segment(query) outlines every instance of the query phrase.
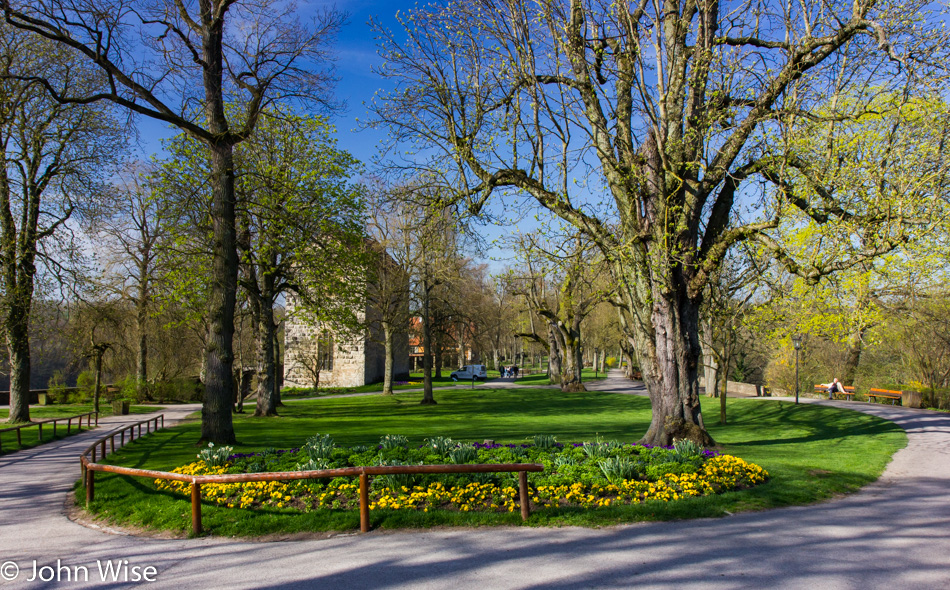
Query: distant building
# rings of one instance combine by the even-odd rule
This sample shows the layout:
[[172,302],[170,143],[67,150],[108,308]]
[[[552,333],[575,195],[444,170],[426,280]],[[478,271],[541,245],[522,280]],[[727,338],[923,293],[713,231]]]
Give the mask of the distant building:
[[[366,320],[367,329],[362,334],[355,337],[340,337],[332,330],[307,321],[293,296],[288,296],[286,309],[284,361],[284,387],[313,387],[319,370],[319,387],[354,387],[383,381],[385,371],[385,349],[383,331],[379,321],[380,314],[370,302],[357,315],[360,320]],[[409,376],[409,335],[405,332],[394,334],[394,380],[407,380]],[[387,255],[386,264],[396,264]],[[408,311],[408,299],[404,304]],[[370,284],[369,289],[374,289],[375,285]]]

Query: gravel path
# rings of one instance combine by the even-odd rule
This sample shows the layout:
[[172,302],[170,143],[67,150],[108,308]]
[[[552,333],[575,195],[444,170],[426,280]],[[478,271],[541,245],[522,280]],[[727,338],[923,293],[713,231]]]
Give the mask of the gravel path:
[[[68,521],[64,502],[78,474],[78,453],[101,433],[123,421],[121,417],[102,420],[99,430],[0,458],[0,575],[11,576],[18,565],[19,576],[0,585],[13,588],[104,586],[99,569],[109,562],[120,567],[118,579],[108,586],[131,586],[135,567],[156,569],[156,588],[719,588],[881,589],[950,589],[950,415],[881,405],[831,403],[867,412],[894,421],[909,433],[909,445],[898,453],[880,480],[860,492],[818,505],[736,515],[722,519],[628,525],[598,529],[481,528],[338,535],[325,539],[261,543],[217,538],[196,540],[161,540],[93,529]],[[167,421],[194,411],[194,406],[181,406],[164,410]],[[43,578],[52,575],[53,581],[31,580],[35,559]],[[638,393],[636,384],[616,382],[626,393]],[[77,566],[88,568],[88,584],[79,568],[80,583],[74,577]]]

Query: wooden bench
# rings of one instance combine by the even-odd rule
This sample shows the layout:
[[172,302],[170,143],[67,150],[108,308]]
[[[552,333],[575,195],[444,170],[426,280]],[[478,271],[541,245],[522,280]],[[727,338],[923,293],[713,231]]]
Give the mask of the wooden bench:
[[883,398],[892,400],[892,404],[902,405],[902,392],[898,390],[891,390],[875,388],[871,388],[867,394],[869,399]]
[[[838,391],[834,393],[840,396],[844,396],[847,401],[852,401],[855,390],[854,386],[842,386],[843,392]],[[818,384],[814,386],[814,390],[816,394],[828,394],[828,389],[825,385]],[[833,399],[833,396],[829,396],[829,399]]]

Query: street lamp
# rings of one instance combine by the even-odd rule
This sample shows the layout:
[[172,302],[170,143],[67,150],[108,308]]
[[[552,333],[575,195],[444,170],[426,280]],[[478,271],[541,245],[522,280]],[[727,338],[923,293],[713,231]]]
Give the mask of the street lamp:
[[795,386],[795,392],[796,404],[799,404],[799,391],[800,387],[799,376],[799,352],[802,346],[802,335],[795,335],[791,337],[795,352],[795,377],[796,381]]

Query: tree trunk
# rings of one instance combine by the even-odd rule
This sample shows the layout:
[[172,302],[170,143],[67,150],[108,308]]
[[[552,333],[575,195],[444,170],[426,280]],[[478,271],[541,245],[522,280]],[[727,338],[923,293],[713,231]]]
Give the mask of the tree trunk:
[[214,244],[213,248],[209,330],[206,350],[207,364],[206,389],[202,412],[201,441],[223,444],[232,444],[236,442],[231,413],[234,387],[233,380],[233,348],[234,318],[238,261],[236,246],[234,174],[233,159],[233,149],[231,145],[216,145],[211,148],[212,180],[212,211]]
[[385,356],[384,379],[383,390],[382,395],[393,396],[393,384],[394,358],[395,353],[394,348],[394,341],[393,328],[389,322],[382,322],[384,337]]
[[[432,351],[435,367],[435,378],[442,379],[443,357],[443,347],[444,343],[443,338],[443,333],[440,329],[435,335],[435,347]],[[430,324],[429,330],[430,332],[430,343],[431,341],[432,325]],[[426,351],[430,350],[428,347]]]
[[432,343],[432,332],[431,319],[429,315],[429,309],[430,305],[429,296],[429,285],[428,281],[423,279],[422,318],[423,345],[424,353],[423,361],[424,375],[424,394],[420,404],[436,404],[433,394],[432,383],[432,364],[433,358],[431,345]]
[[549,324],[549,352],[548,377],[551,384],[559,384],[561,381],[562,368],[561,355],[558,341],[555,335],[555,328]]
[[7,313],[7,320],[6,341],[10,365],[10,405],[8,422],[13,423],[30,422],[29,401],[31,366],[30,344],[28,335],[29,313],[17,306],[12,306]]
[[858,368],[863,351],[863,329],[858,329],[849,340],[849,346],[843,373],[842,378],[842,383],[847,384],[854,385],[855,380]]
[[720,414],[719,423],[723,425],[727,424],[727,398],[728,378],[724,376],[725,377],[721,380],[722,386],[720,394]]
[[282,382],[282,371],[285,366],[280,349],[280,340],[275,336],[274,341],[275,375],[273,383],[272,394],[273,406],[278,407],[283,406],[280,393]]
[[95,379],[93,407],[93,411],[98,414],[100,410],[101,376],[102,374],[102,358],[105,352],[97,349],[95,352]]
[[257,401],[254,416],[277,416],[277,400],[274,395],[276,379],[276,365],[275,352],[276,330],[274,323],[273,306],[267,302],[270,300],[269,294],[264,294],[258,314],[258,326]]
[[554,328],[555,339],[562,354],[561,378],[560,383],[562,392],[576,392],[587,391],[582,382],[582,375],[583,359],[579,327],[578,325],[567,326],[560,324]]
[[151,399],[147,390],[147,373],[148,339],[147,329],[148,313],[148,283],[149,277],[147,263],[149,253],[147,249],[142,252],[142,261],[139,266],[138,289],[138,296],[135,301],[136,311],[136,326],[137,340],[136,363],[136,391],[139,399]]
[[655,293],[651,315],[653,334],[648,333],[641,322],[629,323],[635,328],[638,340],[651,344],[636,347],[643,378],[649,391],[653,413],[649,429],[640,442],[657,446],[670,446],[676,440],[687,439],[708,447],[715,443],[705,430],[701,411],[698,374],[701,351],[698,338],[699,303],[691,300],[683,293],[674,292],[670,293]]

